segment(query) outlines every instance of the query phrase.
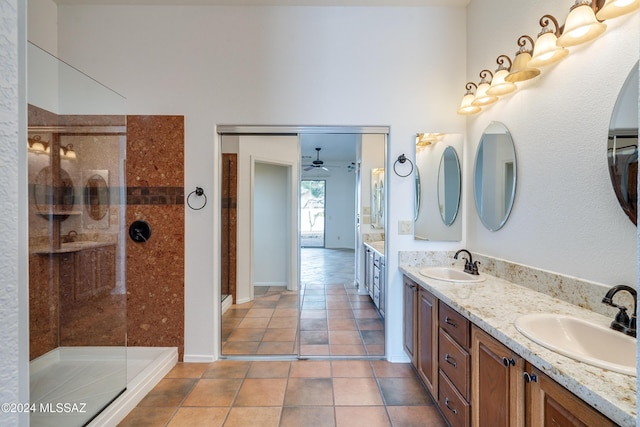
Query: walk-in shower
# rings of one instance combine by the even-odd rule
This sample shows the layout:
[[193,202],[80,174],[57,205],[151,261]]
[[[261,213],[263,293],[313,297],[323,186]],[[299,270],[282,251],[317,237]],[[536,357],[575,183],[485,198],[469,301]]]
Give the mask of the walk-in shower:
[[78,426],[86,424],[123,392],[127,385],[126,302],[124,267],[124,163],[126,143],[125,99],[116,93],[30,43],[28,47],[28,139],[29,229],[30,403],[30,426]]

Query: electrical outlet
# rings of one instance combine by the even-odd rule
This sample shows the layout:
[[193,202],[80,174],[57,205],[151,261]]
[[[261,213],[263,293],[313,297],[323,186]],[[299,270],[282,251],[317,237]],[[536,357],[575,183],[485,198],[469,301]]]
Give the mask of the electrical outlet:
[[413,221],[407,220],[400,220],[398,223],[398,234],[403,235],[408,235],[412,234],[412,231]]

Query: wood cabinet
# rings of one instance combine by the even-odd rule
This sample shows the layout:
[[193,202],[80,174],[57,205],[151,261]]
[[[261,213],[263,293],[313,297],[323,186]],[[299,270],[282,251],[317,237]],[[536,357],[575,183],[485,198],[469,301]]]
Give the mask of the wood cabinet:
[[420,289],[418,293],[417,322],[417,370],[421,378],[431,395],[437,398],[438,394],[438,300],[434,295],[424,289]]
[[75,252],[64,253],[59,256],[59,276],[61,297],[65,303],[81,302],[96,295],[109,292],[115,287],[116,279],[116,254],[115,245],[108,245],[99,247],[83,249]]
[[474,325],[472,329],[471,339],[472,347],[472,422],[474,426],[513,427],[524,426],[524,360],[495,339]]
[[617,425],[595,410],[573,394],[527,362],[526,366],[527,376],[527,427],[543,426],[580,427],[596,427],[613,426]]
[[410,358],[413,365],[417,367],[417,334],[418,330],[417,325],[417,305],[418,285],[408,277],[403,276],[403,310],[404,314],[403,329],[403,336],[404,348],[407,354]]
[[385,281],[384,277],[385,273],[385,263],[384,256],[366,245],[364,245],[365,251],[365,271],[364,286],[366,291],[373,301],[381,316],[384,317],[385,311]]

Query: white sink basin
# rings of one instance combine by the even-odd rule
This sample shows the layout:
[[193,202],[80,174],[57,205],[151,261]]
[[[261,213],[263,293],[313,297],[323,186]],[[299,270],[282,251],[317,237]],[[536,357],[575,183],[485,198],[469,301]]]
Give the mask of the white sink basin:
[[424,276],[434,279],[452,282],[467,283],[474,283],[486,281],[485,275],[473,275],[460,270],[448,267],[424,267],[419,272]]
[[518,317],[514,323],[517,330],[531,340],[551,350],[577,360],[608,370],[629,375],[636,376],[636,339],[609,328],[573,317],[564,315],[545,313],[533,313]]

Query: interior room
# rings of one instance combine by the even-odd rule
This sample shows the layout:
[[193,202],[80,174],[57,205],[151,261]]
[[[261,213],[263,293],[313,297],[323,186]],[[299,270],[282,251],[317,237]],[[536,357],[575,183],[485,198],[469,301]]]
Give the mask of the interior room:
[[[358,418],[398,426],[429,417],[435,425],[542,425],[552,415],[577,425],[637,425],[637,340],[635,339],[639,257],[637,232],[638,61],[640,57],[640,15],[637,1],[351,0],[337,1],[6,0],[0,3],[0,228],[6,252],[0,265],[2,425],[46,425],[58,403],[87,403],[91,411],[69,425],[169,425],[204,419],[217,425],[292,425],[311,416],[328,424],[352,425]],[[385,333],[368,334],[373,352],[332,354],[327,313],[326,344],[309,341],[303,353],[301,311],[334,298],[335,287],[303,287],[304,253],[329,249],[353,251],[353,279],[340,279],[342,304],[367,304]],[[292,330],[291,350],[272,354],[224,354],[223,313],[229,304],[254,304],[274,287],[294,306],[290,321],[276,321]],[[384,141],[376,159],[367,163],[355,137],[353,161],[339,165],[353,182],[354,196],[338,203],[352,214],[307,211],[303,246],[300,180],[327,181],[323,167],[338,169],[323,141],[304,142],[304,134],[378,135]],[[246,180],[255,171],[288,182],[269,231],[242,199],[243,185],[262,196],[267,191]],[[73,378],[66,369],[87,366],[98,381],[114,378],[94,405],[48,391]],[[235,165],[223,138],[253,139],[252,154]],[[284,252],[283,271],[268,270],[279,253],[267,245],[256,253],[255,232],[282,231],[264,235]],[[281,138],[291,143],[276,150],[260,138]],[[550,38],[556,49],[544,55],[538,51]],[[38,409],[19,407],[38,396]],[[573,342],[597,345],[578,351]]]

